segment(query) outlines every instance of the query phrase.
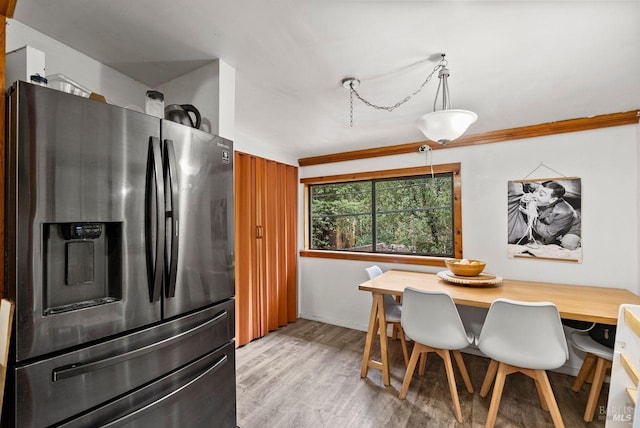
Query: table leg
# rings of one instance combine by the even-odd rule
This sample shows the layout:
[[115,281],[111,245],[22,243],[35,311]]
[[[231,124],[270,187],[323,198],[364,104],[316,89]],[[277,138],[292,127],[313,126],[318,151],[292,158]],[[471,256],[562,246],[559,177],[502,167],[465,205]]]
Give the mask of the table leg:
[[[383,383],[386,387],[390,385],[390,377],[388,357],[388,345],[386,332],[387,326],[384,310],[383,295],[379,293],[373,293],[373,299],[368,331],[366,339],[361,372],[362,379],[367,376],[369,366],[382,371]],[[371,360],[371,353],[376,333],[380,333],[381,362]]]
[[375,298],[372,301],[372,305],[370,315],[370,319],[366,338],[361,371],[361,379],[367,376],[371,352],[373,347],[373,343],[378,329],[378,309],[377,304]]

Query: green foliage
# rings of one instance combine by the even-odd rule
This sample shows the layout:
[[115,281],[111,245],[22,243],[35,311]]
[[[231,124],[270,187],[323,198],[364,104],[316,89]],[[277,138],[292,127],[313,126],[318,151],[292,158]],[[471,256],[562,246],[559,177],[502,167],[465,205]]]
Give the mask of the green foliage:
[[311,187],[312,248],[336,250],[345,249],[371,244],[371,182],[353,182],[338,184],[317,185]]
[[311,186],[311,248],[317,249],[416,254],[427,255],[453,255],[453,182],[451,174],[443,174],[434,177],[428,176],[319,185]]

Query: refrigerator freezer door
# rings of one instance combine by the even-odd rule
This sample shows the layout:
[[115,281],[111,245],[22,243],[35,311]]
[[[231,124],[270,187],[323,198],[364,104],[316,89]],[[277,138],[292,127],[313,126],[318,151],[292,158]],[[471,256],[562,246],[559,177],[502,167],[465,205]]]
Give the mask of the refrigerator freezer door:
[[[190,127],[163,120],[162,131],[166,167],[167,235],[165,296],[164,317],[169,318],[233,296],[235,289],[234,277],[233,202],[233,149],[232,142]],[[178,171],[171,171],[172,164]]]
[[150,284],[146,253],[150,243],[145,235],[146,215],[146,188],[156,188],[149,181],[148,159],[152,157],[151,136],[155,136],[159,146],[160,121],[147,115],[47,88],[19,82],[17,89],[11,96],[10,137],[7,143],[7,292],[16,303],[16,360],[21,361],[89,342],[161,320],[161,300],[151,303]]
[[140,389],[68,422],[59,425],[60,428],[102,427],[107,428],[123,427],[132,428],[172,428],[176,427],[205,428],[213,427],[220,428],[236,428],[234,343],[230,343],[225,346],[209,353],[198,360]]
[[[4,426],[13,426],[22,428],[51,426],[85,413],[87,409],[101,408],[110,404],[119,397],[127,396],[137,391],[142,391],[134,401],[120,400],[127,413],[138,406],[143,407],[167,394],[169,390],[177,389],[211,369],[209,379],[223,366],[227,367],[224,382],[220,379],[208,384],[209,389],[224,389],[224,396],[219,398],[227,407],[235,403],[234,358],[233,332],[235,300],[231,299],[198,312],[121,337],[16,368],[11,374],[15,379],[16,391],[11,408],[15,410],[10,419]],[[199,369],[190,369],[183,375],[172,377],[174,372],[231,343],[227,358],[207,358],[208,363],[198,364]],[[193,386],[184,389],[180,396],[185,402],[176,406],[188,406],[197,400],[210,399],[209,392],[203,397],[190,396],[189,392],[200,388]],[[114,412],[114,407],[122,407],[118,404],[105,413],[99,412],[105,418],[121,417],[120,410]],[[213,406],[213,401],[209,404],[203,404],[198,413],[207,414]],[[148,426],[197,426],[186,424],[167,425],[163,423]],[[78,426],[97,426],[101,424],[87,422]],[[156,388],[153,384],[163,385]]]

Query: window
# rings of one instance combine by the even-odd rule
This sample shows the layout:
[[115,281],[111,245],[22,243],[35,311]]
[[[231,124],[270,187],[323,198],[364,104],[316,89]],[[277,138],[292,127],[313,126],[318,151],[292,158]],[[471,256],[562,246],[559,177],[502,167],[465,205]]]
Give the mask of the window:
[[342,258],[365,258],[369,255],[398,255],[430,257],[459,257],[461,252],[459,163],[434,166],[433,176],[430,168],[414,168],[356,174],[345,176],[321,177],[301,180],[305,183],[307,206],[307,251],[312,252],[336,252],[362,255],[359,257],[335,257]]

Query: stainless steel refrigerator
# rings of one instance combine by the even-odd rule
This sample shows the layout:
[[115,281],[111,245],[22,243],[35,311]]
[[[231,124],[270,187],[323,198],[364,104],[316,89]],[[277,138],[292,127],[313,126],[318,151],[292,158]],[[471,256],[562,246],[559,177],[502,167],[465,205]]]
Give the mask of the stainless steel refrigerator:
[[6,150],[6,295],[16,303],[14,329],[2,418],[4,427],[94,427],[98,426],[163,427],[235,427],[234,267],[232,142],[202,131],[140,113],[19,81],[9,92]]

